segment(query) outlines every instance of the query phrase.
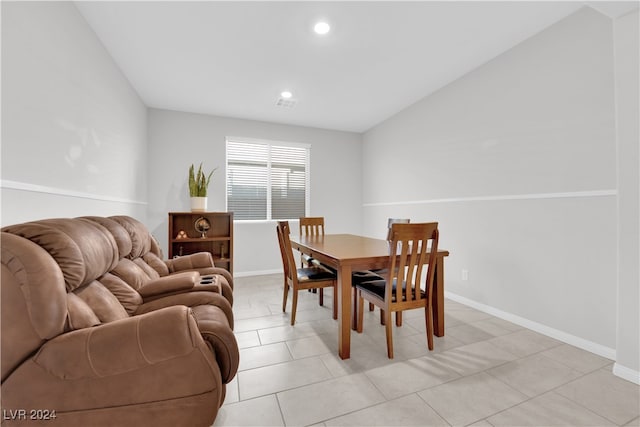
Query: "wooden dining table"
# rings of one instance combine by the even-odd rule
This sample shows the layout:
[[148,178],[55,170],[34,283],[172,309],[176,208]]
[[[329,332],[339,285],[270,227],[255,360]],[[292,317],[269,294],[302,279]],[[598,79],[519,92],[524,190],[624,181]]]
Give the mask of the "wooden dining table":
[[[350,359],[350,351],[351,329],[355,329],[352,319],[352,272],[357,271],[387,268],[389,259],[389,244],[387,240],[378,239],[349,234],[326,234],[322,235],[298,236],[292,235],[290,239],[293,249],[310,256],[337,271],[338,289],[338,323],[339,327],[338,344],[338,351],[341,359]],[[434,285],[434,298],[433,313],[434,335],[439,336],[444,336],[444,257],[449,255],[449,251],[438,249],[437,256]]]

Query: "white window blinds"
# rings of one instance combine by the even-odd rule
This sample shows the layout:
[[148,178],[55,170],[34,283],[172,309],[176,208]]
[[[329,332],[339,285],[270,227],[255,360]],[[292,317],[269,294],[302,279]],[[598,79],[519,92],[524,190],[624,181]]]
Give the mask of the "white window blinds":
[[261,141],[249,141],[231,138],[227,138],[227,211],[234,211],[234,219],[243,220],[278,220],[295,219],[305,216],[308,196],[308,181],[309,147],[301,144],[289,144]]

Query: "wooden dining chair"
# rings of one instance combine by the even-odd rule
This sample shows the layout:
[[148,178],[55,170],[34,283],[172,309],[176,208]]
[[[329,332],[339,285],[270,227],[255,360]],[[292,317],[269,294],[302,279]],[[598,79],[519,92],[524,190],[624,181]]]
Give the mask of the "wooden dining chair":
[[[299,236],[324,236],[324,217],[299,217]],[[304,267],[313,267],[311,266],[321,267],[321,263],[307,254],[301,254],[301,266]],[[319,300],[321,306],[323,304],[324,296],[323,289],[319,289]],[[316,289],[310,289],[309,291],[316,293]]]
[[[410,218],[388,218],[387,226],[388,230],[386,240],[389,241],[391,240],[391,235],[392,225],[396,223],[410,223]],[[373,272],[384,277],[386,277],[388,273],[388,267],[383,269],[373,270]],[[396,313],[396,326],[402,326],[402,311]],[[380,313],[381,324],[385,325],[384,324],[384,313],[382,310]],[[371,303],[369,303],[369,311],[373,311],[375,306]]]
[[[298,298],[298,291],[306,289],[323,289],[329,287],[333,287],[333,319],[337,319],[337,279],[335,274],[321,267],[314,266],[303,268],[297,268],[290,239],[290,230],[288,221],[278,221],[277,226],[277,234],[282,258],[284,274],[284,288],[282,309],[285,313],[289,289],[292,289],[292,304],[291,325],[294,325],[296,314]],[[322,300],[319,305],[323,305]]]
[[[385,280],[372,281],[361,283],[356,286],[358,301],[358,313],[357,330],[362,333],[363,328],[363,305],[365,299],[384,310],[388,358],[393,358],[393,347],[391,313],[411,309],[424,308],[425,314],[428,350],[433,350],[433,322],[432,315],[433,293],[433,283],[435,275],[436,257],[439,236],[438,231],[438,222],[409,224],[393,223],[391,232],[389,266],[389,271],[394,271],[398,274],[388,274]],[[422,279],[426,267],[426,277],[424,283]],[[425,283],[424,289],[420,286]]]
[[[299,236],[324,236],[324,217],[299,217]],[[315,265],[320,266],[319,262],[308,255],[302,253],[301,260],[302,267]]]
[[299,217],[299,229],[300,235],[312,235],[320,236],[324,235],[324,217]]

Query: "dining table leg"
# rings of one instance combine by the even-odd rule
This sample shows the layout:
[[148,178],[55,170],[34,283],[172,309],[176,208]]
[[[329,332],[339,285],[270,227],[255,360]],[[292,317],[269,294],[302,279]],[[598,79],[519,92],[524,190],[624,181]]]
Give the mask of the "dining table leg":
[[352,289],[351,276],[352,272],[351,266],[348,265],[339,267],[337,280],[339,292],[338,297],[338,318],[339,336],[338,351],[340,359],[346,359],[350,358],[351,319],[352,317],[351,308],[351,287]]
[[440,337],[444,336],[445,331],[444,324],[444,257],[438,256],[436,260],[436,265],[434,283],[434,290],[435,302],[432,308],[433,316],[434,335]]

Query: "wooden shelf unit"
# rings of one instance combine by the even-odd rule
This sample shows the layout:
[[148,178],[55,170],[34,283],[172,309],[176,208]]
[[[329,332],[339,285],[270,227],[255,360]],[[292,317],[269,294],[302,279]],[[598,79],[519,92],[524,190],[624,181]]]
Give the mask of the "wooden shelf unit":
[[[187,255],[199,252],[211,252],[215,265],[226,269],[233,275],[233,212],[169,212],[169,242],[168,249],[170,258],[183,255]],[[194,226],[195,221],[201,217],[208,219],[211,225],[204,238],[196,230]],[[181,230],[189,237],[185,238],[176,238]]]

